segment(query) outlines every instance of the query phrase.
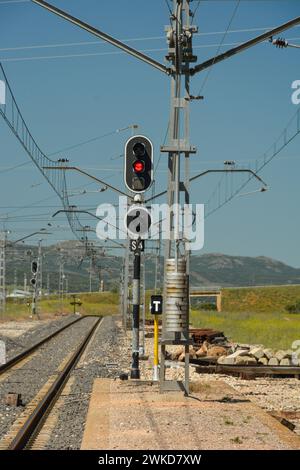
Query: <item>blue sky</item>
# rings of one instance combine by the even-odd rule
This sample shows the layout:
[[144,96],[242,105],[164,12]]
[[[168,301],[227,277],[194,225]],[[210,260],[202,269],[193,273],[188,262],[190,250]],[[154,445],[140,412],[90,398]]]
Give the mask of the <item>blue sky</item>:
[[[169,79],[158,71],[116,50],[28,1],[0,1],[0,57],[19,105],[33,135],[45,153],[51,153],[85,140],[137,123],[141,132],[150,137],[155,145],[155,159],[160,161],[156,176],[158,190],[166,187],[166,156],[158,153],[167,129],[169,109]],[[198,147],[198,154],[192,157],[191,169],[193,174],[209,168],[221,168],[224,160],[236,160],[241,165],[257,158],[274,142],[298,108],[291,101],[291,83],[300,78],[300,52],[296,49],[279,50],[266,42],[213,67],[203,91],[205,99],[191,104],[191,142]],[[238,197],[206,219],[204,252],[218,252],[237,255],[273,257],[300,268],[300,252],[298,245],[300,228],[299,207],[299,185],[300,163],[298,136],[261,174],[271,188],[268,193]],[[12,238],[17,238],[47,224],[59,204],[59,200],[32,164],[7,172],[7,168],[28,161],[28,157],[6,125],[1,120],[0,205],[1,225],[13,231]],[[162,62],[165,51],[164,27],[168,22],[168,12],[164,0],[117,0],[113,2],[98,0],[52,0],[55,5],[128,43]],[[118,157],[123,151],[124,142],[130,135],[130,131],[123,131],[63,154],[73,162],[114,184],[124,188],[122,179],[123,159]],[[195,20],[201,34],[193,39],[199,62],[214,56],[237,1],[201,1]],[[242,1],[229,30],[272,28],[300,14],[299,1]],[[209,199],[220,178],[217,174],[193,183],[192,202],[203,203]],[[117,202],[115,195],[108,191],[100,195],[94,193],[70,199],[75,203],[92,209],[102,202]],[[222,51],[263,31],[228,32]],[[55,219],[58,226],[48,242],[72,238],[64,217]],[[96,189],[88,180],[73,174],[68,177],[69,188]],[[206,72],[192,78],[192,94],[198,94]],[[300,45],[300,28],[296,27],[282,35]],[[255,190],[260,186],[252,182],[243,192]]]

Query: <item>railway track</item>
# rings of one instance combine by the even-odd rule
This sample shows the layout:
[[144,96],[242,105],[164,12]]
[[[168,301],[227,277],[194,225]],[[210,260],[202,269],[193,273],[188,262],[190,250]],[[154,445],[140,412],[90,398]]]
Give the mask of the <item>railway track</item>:
[[[75,367],[90,341],[102,318],[94,319],[86,320],[86,330],[81,335],[80,340],[71,351],[67,348],[67,350],[59,364],[35,394],[26,406],[24,410],[12,424],[0,442],[0,450],[19,450],[31,448],[32,444],[42,428],[45,420],[51,411],[67,381],[73,368]],[[17,370],[18,374],[22,373],[22,368],[17,368],[24,363],[26,368],[27,361],[39,348],[47,343],[51,343],[50,339],[57,338],[60,333],[73,327],[76,323],[81,322],[90,317],[83,317],[67,325],[53,333],[46,338],[20,354],[7,363],[5,368],[1,368],[0,373],[5,373],[9,374]],[[24,371],[26,376],[26,369]]]
[[4,364],[0,365],[0,375],[7,371],[11,369],[16,365],[25,359],[26,359],[42,346],[60,333],[81,320],[87,317],[80,317],[53,332],[41,340],[35,343],[31,346],[12,358]]

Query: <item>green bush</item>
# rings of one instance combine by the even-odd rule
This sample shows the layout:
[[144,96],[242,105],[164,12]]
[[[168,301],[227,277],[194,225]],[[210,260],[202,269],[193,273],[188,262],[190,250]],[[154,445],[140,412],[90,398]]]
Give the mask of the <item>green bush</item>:
[[209,302],[202,302],[204,303],[200,303],[198,307],[199,309],[207,311],[216,311],[217,309],[216,304]]
[[286,305],[286,310],[291,314],[300,314],[300,300],[299,300],[294,303]]
[[192,298],[192,302],[191,307],[192,309],[210,311],[216,311],[217,309],[216,304],[215,304],[211,302],[195,301]]

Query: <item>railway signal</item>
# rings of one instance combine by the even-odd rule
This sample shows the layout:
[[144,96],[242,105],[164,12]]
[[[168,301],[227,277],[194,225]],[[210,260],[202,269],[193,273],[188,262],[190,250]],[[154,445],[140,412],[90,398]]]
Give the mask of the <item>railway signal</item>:
[[33,291],[31,309],[32,318],[37,312],[37,306],[36,308],[37,299],[38,281],[37,283],[39,271],[39,261],[34,259],[31,263],[31,271],[33,276],[30,281]]
[[37,273],[38,269],[38,262],[36,261],[32,261],[31,266],[31,270],[32,274],[36,275],[35,274]]
[[143,193],[150,187],[153,181],[153,146],[151,141],[146,137],[141,135],[132,137],[126,142],[125,147],[124,181],[127,188],[131,191],[137,193]]

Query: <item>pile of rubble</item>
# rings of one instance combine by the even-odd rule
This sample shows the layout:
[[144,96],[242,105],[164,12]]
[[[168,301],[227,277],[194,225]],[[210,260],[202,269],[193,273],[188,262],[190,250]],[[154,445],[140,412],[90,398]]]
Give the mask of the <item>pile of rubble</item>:
[[[208,329],[192,329],[190,334],[193,345],[189,346],[190,359],[195,362],[215,363],[225,365],[280,366],[300,366],[300,354],[291,350],[273,350],[269,348],[265,348],[261,345],[246,345],[236,344],[229,342],[222,332]],[[184,361],[185,354],[183,346],[172,347],[168,355],[169,359],[175,361]]]
[[244,346],[236,346],[235,351],[229,354],[225,354],[218,358],[218,363],[225,365],[253,365],[276,366],[300,366],[300,359],[295,351],[289,350],[279,350],[277,351],[259,346],[252,346],[246,345]]
[[[228,357],[224,355],[226,355],[228,351],[224,346],[220,346],[215,344],[211,344],[206,341],[204,341],[201,347],[189,346],[190,359],[211,358]],[[175,361],[184,361],[185,355],[183,346],[178,346],[173,349],[169,354],[169,359]]]

